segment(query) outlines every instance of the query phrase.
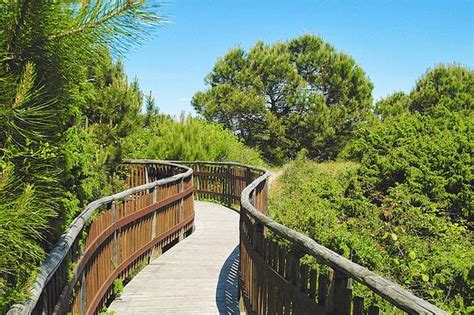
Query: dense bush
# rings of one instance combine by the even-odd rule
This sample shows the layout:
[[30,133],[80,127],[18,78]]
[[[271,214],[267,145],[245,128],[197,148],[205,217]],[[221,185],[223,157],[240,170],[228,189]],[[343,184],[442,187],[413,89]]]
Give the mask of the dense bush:
[[471,248],[472,234],[466,227],[438,214],[436,210],[437,203],[430,200],[428,196],[411,192],[405,184],[393,185],[387,193],[373,188],[373,175],[388,179],[391,175],[374,174],[369,171],[371,162],[363,162],[362,165],[348,164],[336,165],[341,171],[332,172],[333,164],[318,164],[299,158],[289,166],[277,185],[277,189],[273,190],[270,199],[270,212],[280,222],[311,237],[321,244],[362,265],[410,289],[417,295],[444,308],[463,314],[472,302],[472,279],[474,252]]
[[176,160],[197,160],[220,161],[232,161],[256,165],[265,165],[258,152],[245,146],[237,137],[230,132],[219,125],[207,122],[201,119],[181,116],[179,122],[169,116],[157,114],[154,118],[149,126],[134,133],[126,139],[124,149],[124,156],[131,158],[142,158]]
[[[390,196],[396,190],[399,195],[403,191],[409,194],[405,201],[430,213],[448,218],[453,222],[466,226],[472,223],[472,210],[474,206],[474,195],[472,188],[474,181],[472,153],[472,145],[474,113],[462,114],[452,112],[442,117],[434,117],[417,113],[392,119],[386,123],[382,123],[360,130],[360,138],[356,140],[342,152],[341,157],[355,159],[361,162],[362,166],[359,172],[363,177],[366,191],[374,194],[374,201],[382,205],[384,196]],[[378,201],[376,194],[381,194]]]

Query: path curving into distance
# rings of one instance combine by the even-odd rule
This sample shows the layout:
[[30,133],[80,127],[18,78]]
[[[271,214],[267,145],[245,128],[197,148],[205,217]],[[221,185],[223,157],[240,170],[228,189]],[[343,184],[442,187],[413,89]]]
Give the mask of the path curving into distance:
[[238,254],[239,232],[239,214],[223,206],[207,202],[195,201],[195,231],[188,237],[174,246],[143,269],[126,285],[121,296],[112,302],[108,309],[118,314],[239,314],[238,299]]

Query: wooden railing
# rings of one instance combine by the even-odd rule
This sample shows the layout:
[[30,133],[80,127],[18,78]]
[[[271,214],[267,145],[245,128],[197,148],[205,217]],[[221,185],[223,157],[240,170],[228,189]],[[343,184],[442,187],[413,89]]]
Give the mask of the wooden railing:
[[[239,268],[242,303],[248,314],[378,314],[382,311],[388,314],[446,314],[448,313],[421,299],[394,283],[320,245],[312,239],[274,221],[267,216],[268,172],[264,169],[233,163],[190,162],[179,162],[194,169],[196,193],[198,198],[216,201],[235,209],[240,199],[240,261]],[[365,287],[372,293],[369,299],[353,295],[353,284]],[[306,255],[316,261],[308,264],[302,262],[301,258]],[[383,304],[390,304],[382,309],[376,304],[377,299]]]
[[123,168],[129,172],[127,183],[131,188],[120,193],[91,202],[85,209],[71,224],[47,258],[41,268],[32,290],[30,299],[24,303],[15,305],[10,310],[8,314],[93,314],[98,313],[112,295],[114,288],[114,281],[118,279],[124,280],[131,276],[151,258],[157,256],[191,232],[194,226],[193,177],[191,169],[176,164],[153,161],[141,160],[124,162]]
[[[72,224],[44,263],[32,292],[32,298],[25,303],[16,305],[10,310],[10,314],[55,313],[61,314],[67,312],[87,314],[97,313],[112,293],[114,279],[126,279],[139,265],[181,239],[193,229],[194,212],[193,205],[193,190],[197,199],[209,200],[223,204],[240,212],[240,244],[239,283],[242,305],[248,314],[379,314],[380,310],[377,301],[392,304],[391,308],[382,310],[389,314],[406,312],[410,314],[448,314],[435,306],[415,296],[408,291],[322,246],[313,240],[270,219],[267,206],[269,173],[264,169],[236,163],[198,162],[173,162],[190,167],[195,171],[176,164],[146,160],[135,160],[123,164],[129,173],[128,183],[132,189],[91,203]],[[353,286],[357,284],[370,290],[373,295],[369,299],[353,295]],[[302,261],[303,256],[315,260],[308,263]]]

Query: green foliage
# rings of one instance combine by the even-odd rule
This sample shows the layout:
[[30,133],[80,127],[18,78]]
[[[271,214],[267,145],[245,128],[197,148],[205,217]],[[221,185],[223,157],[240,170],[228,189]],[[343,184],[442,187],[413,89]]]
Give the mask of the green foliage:
[[440,64],[432,69],[428,70],[425,75],[418,80],[414,89],[408,94],[401,92],[397,92],[384,99],[378,101],[375,105],[375,114],[382,120],[410,113],[419,113],[434,116],[443,116],[447,113],[454,112],[464,112],[468,114],[474,109],[474,71],[457,65],[446,65]]
[[210,123],[198,118],[187,117],[181,116],[180,121],[177,121],[168,116],[156,114],[151,120],[151,124],[147,127],[132,134],[126,139],[124,147],[124,155],[129,158],[142,158],[174,160],[197,160],[220,161],[232,161],[245,163],[253,165],[264,165],[259,153],[254,150],[247,147],[241,142],[231,133],[218,125]]
[[[417,82],[415,89],[408,95],[397,93],[378,103],[383,122],[376,122],[359,130],[353,141],[346,146],[338,156],[342,159],[350,159],[362,162],[364,175],[367,179],[367,189],[373,192],[377,191],[385,195],[398,186],[403,186],[411,195],[411,203],[424,207],[434,214],[450,218],[454,222],[466,226],[472,224],[473,195],[472,190],[473,176],[472,148],[474,113],[474,99],[471,92],[474,72],[457,66],[446,66],[440,65],[429,72]],[[402,107],[401,114],[396,115]]]
[[127,135],[141,107],[141,96],[136,83],[128,85],[120,63],[112,63],[108,50],[118,54],[124,52],[147,35],[150,28],[162,20],[155,14],[156,4],[152,1],[43,1],[14,0],[0,2],[0,22],[2,26],[0,33],[0,177],[11,184],[0,186],[1,196],[7,196],[0,206],[0,231],[1,235],[0,258],[0,312],[6,310],[9,304],[24,297],[35,268],[43,258],[44,249],[48,250],[62,230],[87,202],[111,191],[114,181],[110,176],[121,157],[121,138]]
[[307,149],[309,156],[321,159],[334,158],[357,126],[367,118],[372,101],[371,94],[372,86],[365,74],[350,56],[338,52],[320,38],[312,35],[305,35],[286,42],[278,42],[270,46],[258,41],[247,53],[239,48],[232,49],[216,63],[212,71],[205,80],[210,89],[195,94],[192,101],[194,108],[207,120],[219,123],[236,134],[248,145],[259,149],[267,160],[277,164],[295,156],[301,149]]
[[473,301],[472,282],[474,272],[473,227],[474,194],[472,187],[474,182],[472,145],[474,120],[472,92],[473,71],[453,66],[438,66],[419,80],[411,94],[396,93],[376,103],[375,113],[380,119],[359,127],[353,138],[339,154],[339,160],[355,160],[359,165],[331,175],[324,166],[300,159],[289,167],[280,184],[281,195],[271,197],[271,210],[278,220],[310,236],[322,244],[364,266],[405,286],[421,297],[457,314],[468,313]]
[[124,284],[122,279],[118,278],[119,279],[115,279],[113,283],[113,293],[115,297],[120,296],[123,292],[124,288]]
[[362,165],[361,171],[365,179],[366,190],[374,194],[382,194],[378,202],[383,203],[382,196],[397,192],[402,194],[402,190],[410,194],[409,202],[414,206],[423,208],[427,212],[440,216],[449,217],[454,222],[465,225],[472,220],[473,199],[472,184],[474,180],[472,154],[472,145],[474,113],[472,111],[468,116],[454,113],[444,117],[433,117],[416,113],[408,116],[402,116],[368,128],[360,130],[360,138],[345,150],[344,155],[361,161]]
[[396,117],[409,112],[410,101],[410,97],[406,94],[402,92],[396,92],[384,99],[377,101],[375,105],[374,113],[382,120],[392,117]]
[[114,311],[110,310],[106,309],[108,308],[104,306],[104,307],[99,313],[99,315],[114,315],[117,313]]
[[31,282],[31,273],[42,260],[44,252],[39,243],[43,236],[49,217],[54,214],[45,207],[44,201],[38,198],[32,185],[22,183],[13,172],[13,166],[0,159],[0,283],[0,313],[6,313],[6,306],[27,296],[25,288]]
[[474,71],[457,65],[440,65],[430,70],[417,82],[415,89],[411,92],[410,97],[412,101],[410,107],[410,111],[417,111],[423,113],[432,113],[433,109],[440,107],[449,111],[472,111],[474,108]]
[[317,164],[301,158],[290,164],[280,179],[279,189],[271,194],[270,203],[271,214],[280,222],[311,237],[321,244],[333,250],[357,263],[410,289],[417,295],[442,307],[463,314],[472,301],[471,293],[474,252],[471,248],[472,234],[465,227],[431,211],[436,203],[431,203],[429,209],[427,199],[423,205],[413,203],[419,198],[403,185],[394,186],[385,196],[381,191],[369,191],[371,177],[366,174],[364,161],[360,166],[348,164],[345,169],[336,172],[329,170],[327,164]]

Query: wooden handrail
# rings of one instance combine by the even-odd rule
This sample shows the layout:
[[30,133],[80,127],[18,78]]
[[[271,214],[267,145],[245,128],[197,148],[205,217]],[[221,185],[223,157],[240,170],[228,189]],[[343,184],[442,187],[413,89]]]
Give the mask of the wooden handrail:
[[[133,171],[128,181],[142,184],[113,195],[93,201],[75,218],[43,263],[36,278],[28,300],[11,307],[8,314],[54,313],[61,314],[71,311],[75,313],[95,313],[111,294],[113,281],[117,278],[124,278],[152,255],[157,248],[160,252],[164,246],[182,238],[184,233],[192,230],[194,217],[192,169],[172,163],[159,161],[125,161],[124,165],[129,166]],[[164,225],[159,216],[166,211],[180,213],[180,220],[171,226]],[[87,279],[90,269],[104,270],[102,282],[98,279]],[[155,166],[155,179],[150,180],[146,174],[148,166]],[[81,240],[81,235],[89,226],[89,233],[85,239]],[[79,242],[85,242],[85,249],[81,251]],[[137,226],[138,229],[131,231],[130,226]],[[106,207],[106,211],[97,212],[102,207]],[[120,248],[119,241],[123,243],[124,248]],[[73,297],[73,289],[78,293]],[[186,200],[192,200],[184,205]],[[95,229],[94,223],[100,229]],[[91,289],[95,292],[85,292]],[[187,216],[181,215],[185,211]],[[93,267],[93,263],[100,266]]]

